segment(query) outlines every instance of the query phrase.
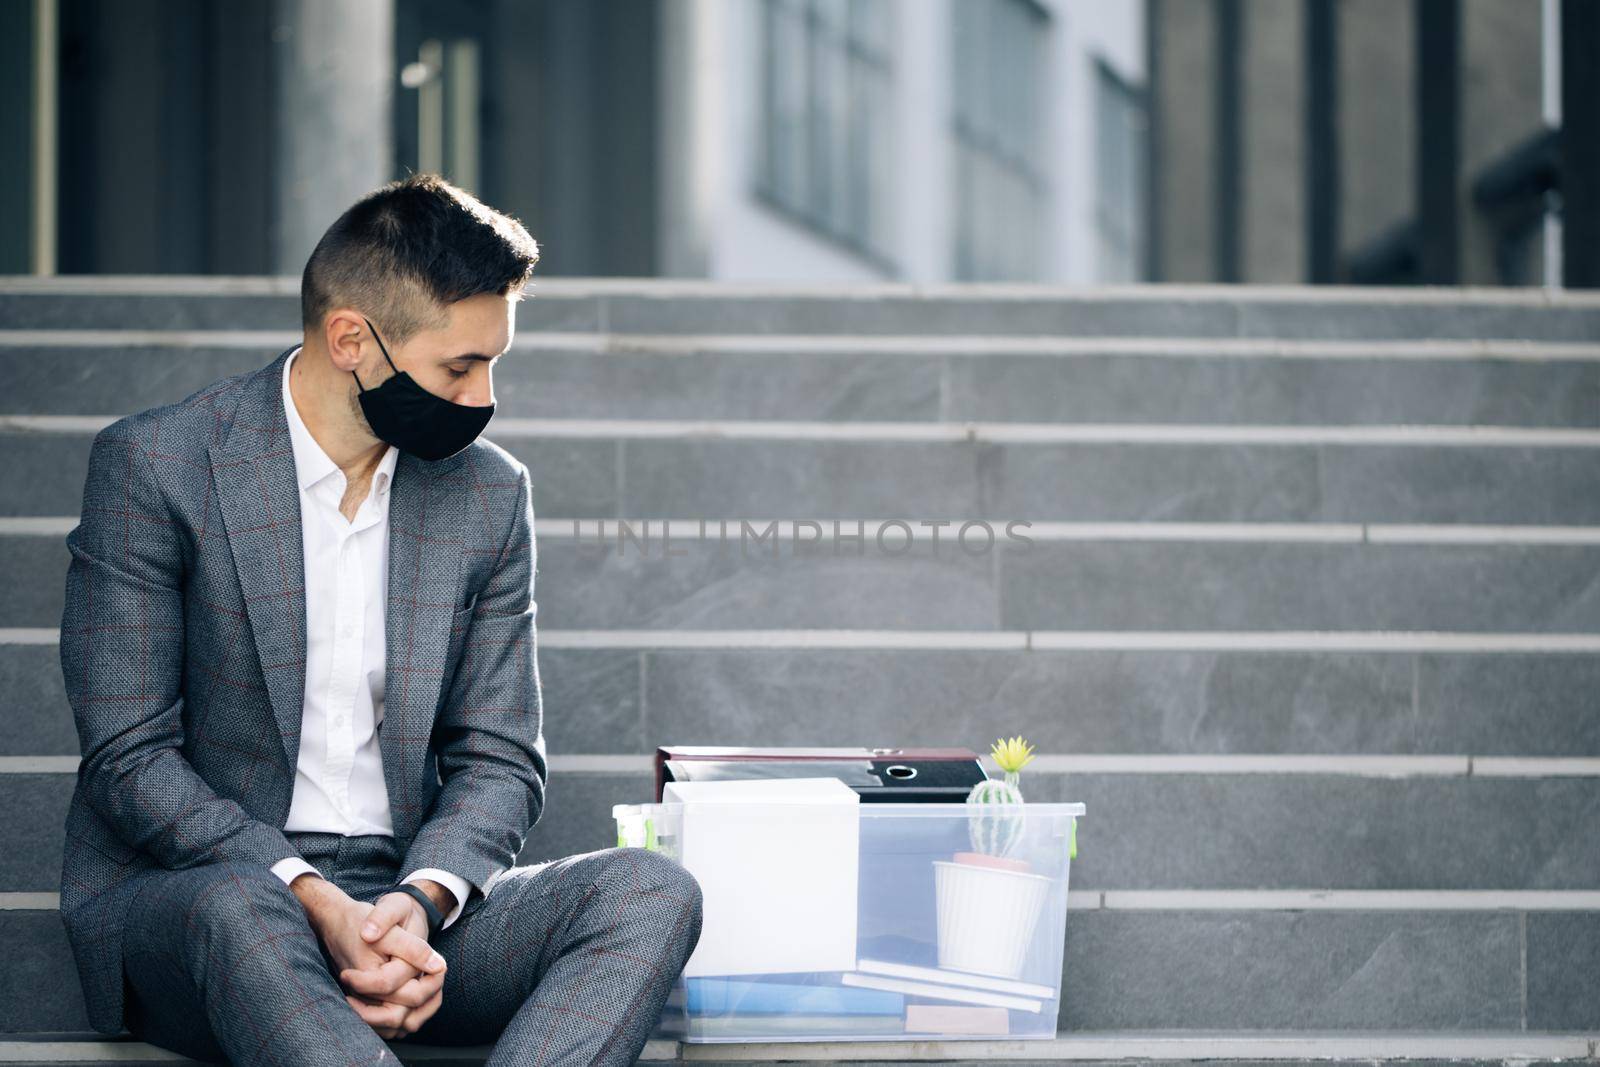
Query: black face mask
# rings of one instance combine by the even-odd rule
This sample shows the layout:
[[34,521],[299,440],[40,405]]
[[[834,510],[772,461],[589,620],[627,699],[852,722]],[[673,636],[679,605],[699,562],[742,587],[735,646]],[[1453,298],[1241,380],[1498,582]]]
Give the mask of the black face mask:
[[496,405],[474,406],[457,404],[431,393],[394,365],[384,345],[369,320],[364,319],[395,374],[372,390],[366,390],[353,370],[360,390],[359,403],[373,433],[383,441],[428,462],[448,458],[463,450],[478,437],[493,416]]

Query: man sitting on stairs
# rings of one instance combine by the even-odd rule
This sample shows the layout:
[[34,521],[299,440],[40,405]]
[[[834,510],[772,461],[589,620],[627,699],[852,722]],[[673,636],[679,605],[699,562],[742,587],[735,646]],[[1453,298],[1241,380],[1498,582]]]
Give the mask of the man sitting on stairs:
[[510,345],[516,303],[539,255],[524,226],[433,175],[418,175],[370,193],[336,220],[313,251],[302,278],[303,341],[258,370],[221,380],[180,402],[120,419],[94,438],[80,523],[72,532],[60,655],[83,754],[68,817],[60,905],[95,1029],[133,1035],[195,1058],[244,1064],[349,1065],[396,1061],[384,1039],[494,1046],[488,1064],[632,1064],[701,934],[701,887],[677,861],[643,848],[607,848],[531,866],[513,865],[544,808],[547,768],[535,640],[535,542],[528,467],[479,435],[493,414],[492,367]]

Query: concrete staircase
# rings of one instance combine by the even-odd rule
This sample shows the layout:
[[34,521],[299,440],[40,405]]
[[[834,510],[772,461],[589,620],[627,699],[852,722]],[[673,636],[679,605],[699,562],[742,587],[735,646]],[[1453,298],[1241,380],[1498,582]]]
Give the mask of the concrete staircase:
[[[488,433],[531,467],[538,524],[541,662],[553,774],[547,807],[522,863],[611,845],[610,804],[651,799],[649,755],[657,743],[971,745],[1020,732],[1043,754],[1023,775],[1029,799],[1087,801],[1074,880],[1058,1041],[649,1047],[646,1059],[1013,1062],[1406,1060],[1481,1063],[1600,1060],[1600,298],[1526,291],[988,287],[779,288],[691,283],[543,281],[520,310],[517,344],[496,375],[500,412]],[[137,1063],[170,1056],[88,1031],[54,896],[78,747],[56,657],[68,533],[77,519],[90,440],[106,422],[264,363],[299,339],[295,279],[107,279],[0,281],[0,679],[12,725],[0,734],[0,923],[14,963],[0,972],[0,1063]],[[430,1050],[394,1043],[414,1063],[480,1062],[487,1050]],[[618,548],[617,519],[642,538]]]

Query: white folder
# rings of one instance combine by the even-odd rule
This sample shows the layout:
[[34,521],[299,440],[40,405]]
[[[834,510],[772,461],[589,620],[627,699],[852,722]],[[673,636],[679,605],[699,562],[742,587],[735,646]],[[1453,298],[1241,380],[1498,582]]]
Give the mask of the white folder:
[[684,803],[680,861],[699,881],[703,894],[702,935],[683,972],[685,977],[854,970],[856,962],[859,843],[859,796],[839,779],[830,777],[666,783],[662,801]]

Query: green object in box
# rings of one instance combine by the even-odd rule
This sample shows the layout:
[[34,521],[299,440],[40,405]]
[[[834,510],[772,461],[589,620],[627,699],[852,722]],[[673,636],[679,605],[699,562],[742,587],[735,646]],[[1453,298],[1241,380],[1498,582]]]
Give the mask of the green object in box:
[[653,819],[646,816],[644,821],[645,839],[641,846],[629,846],[622,820],[618,818],[616,843],[616,847],[641,847],[651,850],[657,850],[658,842]]

